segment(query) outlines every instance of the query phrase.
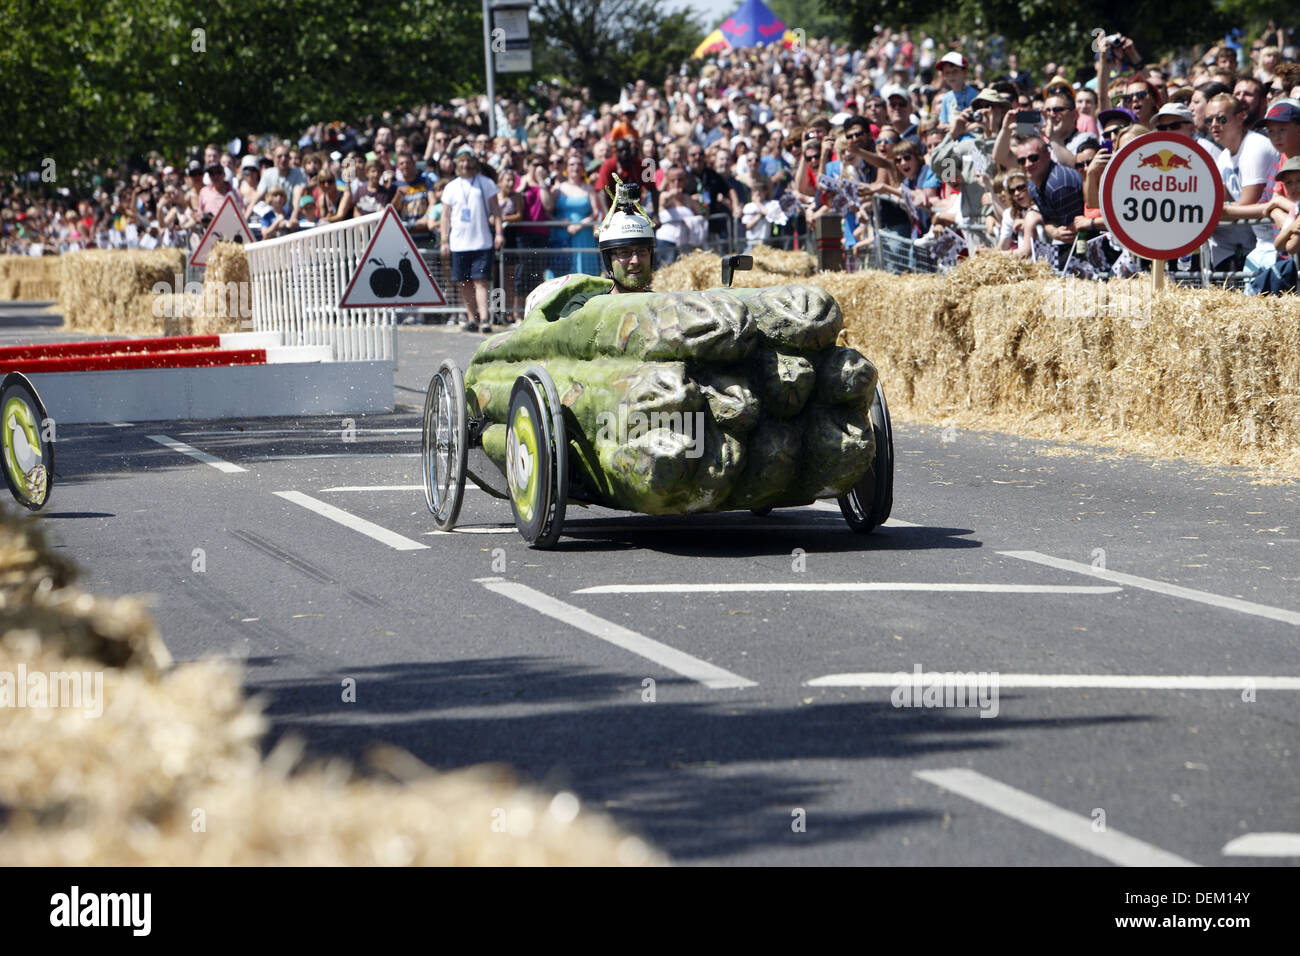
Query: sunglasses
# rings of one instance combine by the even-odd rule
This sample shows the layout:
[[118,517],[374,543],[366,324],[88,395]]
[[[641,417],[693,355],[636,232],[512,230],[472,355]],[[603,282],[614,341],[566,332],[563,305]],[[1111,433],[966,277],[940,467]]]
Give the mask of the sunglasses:
[[1232,117],[1226,114],[1219,114],[1207,117],[1207,122],[1211,125],[1226,125],[1231,121]]
[[862,130],[859,129],[852,132],[846,133],[844,135],[846,139],[858,139],[863,138],[864,134]]
[[1055,115],[1056,114],[1064,113],[1070,111],[1073,107],[1045,107],[1041,108],[1041,112]]
[[891,145],[900,141],[896,138],[885,137],[877,140],[877,143],[881,145]]
[[1103,130],[1103,136],[1108,139],[1112,139],[1128,127],[1126,125],[1122,125]]
[[1009,187],[1009,192],[1013,195],[1023,191],[1027,191],[1028,187],[1027,185],[1022,183],[1022,184],[1014,186]]
[[1145,90],[1123,94],[1121,97],[1122,102],[1126,103],[1135,102],[1139,102],[1145,99],[1149,94],[1149,92]]
[[1189,124],[1185,121],[1181,121],[1179,122],[1161,125],[1156,125],[1156,130],[1162,132],[1175,131],[1184,126]]
[[1030,165],[1036,163],[1040,158],[1042,154],[1037,152],[1018,158],[1017,161],[1019,165]]

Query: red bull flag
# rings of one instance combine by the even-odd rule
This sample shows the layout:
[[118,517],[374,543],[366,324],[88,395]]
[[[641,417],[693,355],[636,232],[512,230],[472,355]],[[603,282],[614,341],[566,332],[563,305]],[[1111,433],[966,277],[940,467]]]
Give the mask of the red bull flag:
[[698,58],[730,49],[760,46],[778,42],[789,48],[795,41],[795,36],[762,0],[746,0],[740,7],[716,29],[710,33],[696,49],[693,56]]

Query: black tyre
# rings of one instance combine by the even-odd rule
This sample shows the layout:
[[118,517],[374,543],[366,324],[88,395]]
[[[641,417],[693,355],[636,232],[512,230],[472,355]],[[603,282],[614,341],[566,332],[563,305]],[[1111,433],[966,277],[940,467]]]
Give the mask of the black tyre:
[[539,367],[530,367],[516,381],[512,391],[507,422],[507,484],[516,525],[522,537],[533,547],[543,549],[552,547],[560,536],[566,511],[568,482],[566,430],[558,397],[549,375]]
[[439,529],[447,531],[454,529],[462,505],[466,476],[468,444],[468,422],[463,375],[454,362],[449,359],[444,361],[430,381],[426,394],[422,432],[422,469],[426,503]]
[[760,517],[764,517],[772,513],[773,509],[773,506],[763,506],[765,507],[751,509],[751,513],[755,516]]
[[845,495],[837,499],[844,517],[852,530],[858,533],[869,533],[886,521],[892,512],[893,495],[894,455],[891,424],[883,388],[878,385],[875,398],[870,409],[870,415],[875,441],[875,452],[872,469]]
[[50,421],[45,408],[31,383],[23,374],[15,372],[5,376],[0,386],[0,443],[2,451],[4,479],[14,498],[27,509],[37,511],[48,503],[54,480],[54,434],[47,431]]

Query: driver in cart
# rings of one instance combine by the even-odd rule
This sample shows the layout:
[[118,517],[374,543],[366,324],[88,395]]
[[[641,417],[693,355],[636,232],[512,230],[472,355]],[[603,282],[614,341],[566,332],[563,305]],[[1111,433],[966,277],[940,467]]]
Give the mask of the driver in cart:
[[613,280],[612,287],[603,291],[586,291],[575,293],[561,310],[560,317],[565,317],[576,311],[593,297],[604,294],[648,292],[655,263],[655,224],[640,203],[640,186],[634,183],[623,183],[615,177],[617,190],[614,203],[600,227],[598,245],[605,271]]

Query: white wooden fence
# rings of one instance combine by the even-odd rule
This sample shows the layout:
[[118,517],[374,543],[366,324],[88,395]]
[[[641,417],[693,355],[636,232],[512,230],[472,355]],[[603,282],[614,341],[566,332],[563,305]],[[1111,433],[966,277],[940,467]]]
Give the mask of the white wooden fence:
[[250,244],[245,250],[250,274],[253,330],[281,332],[285,345],[330,345],[335,361],[395,360],[395,312],[391,309],[339,309],[339,303],[383,214],[376,213]]

